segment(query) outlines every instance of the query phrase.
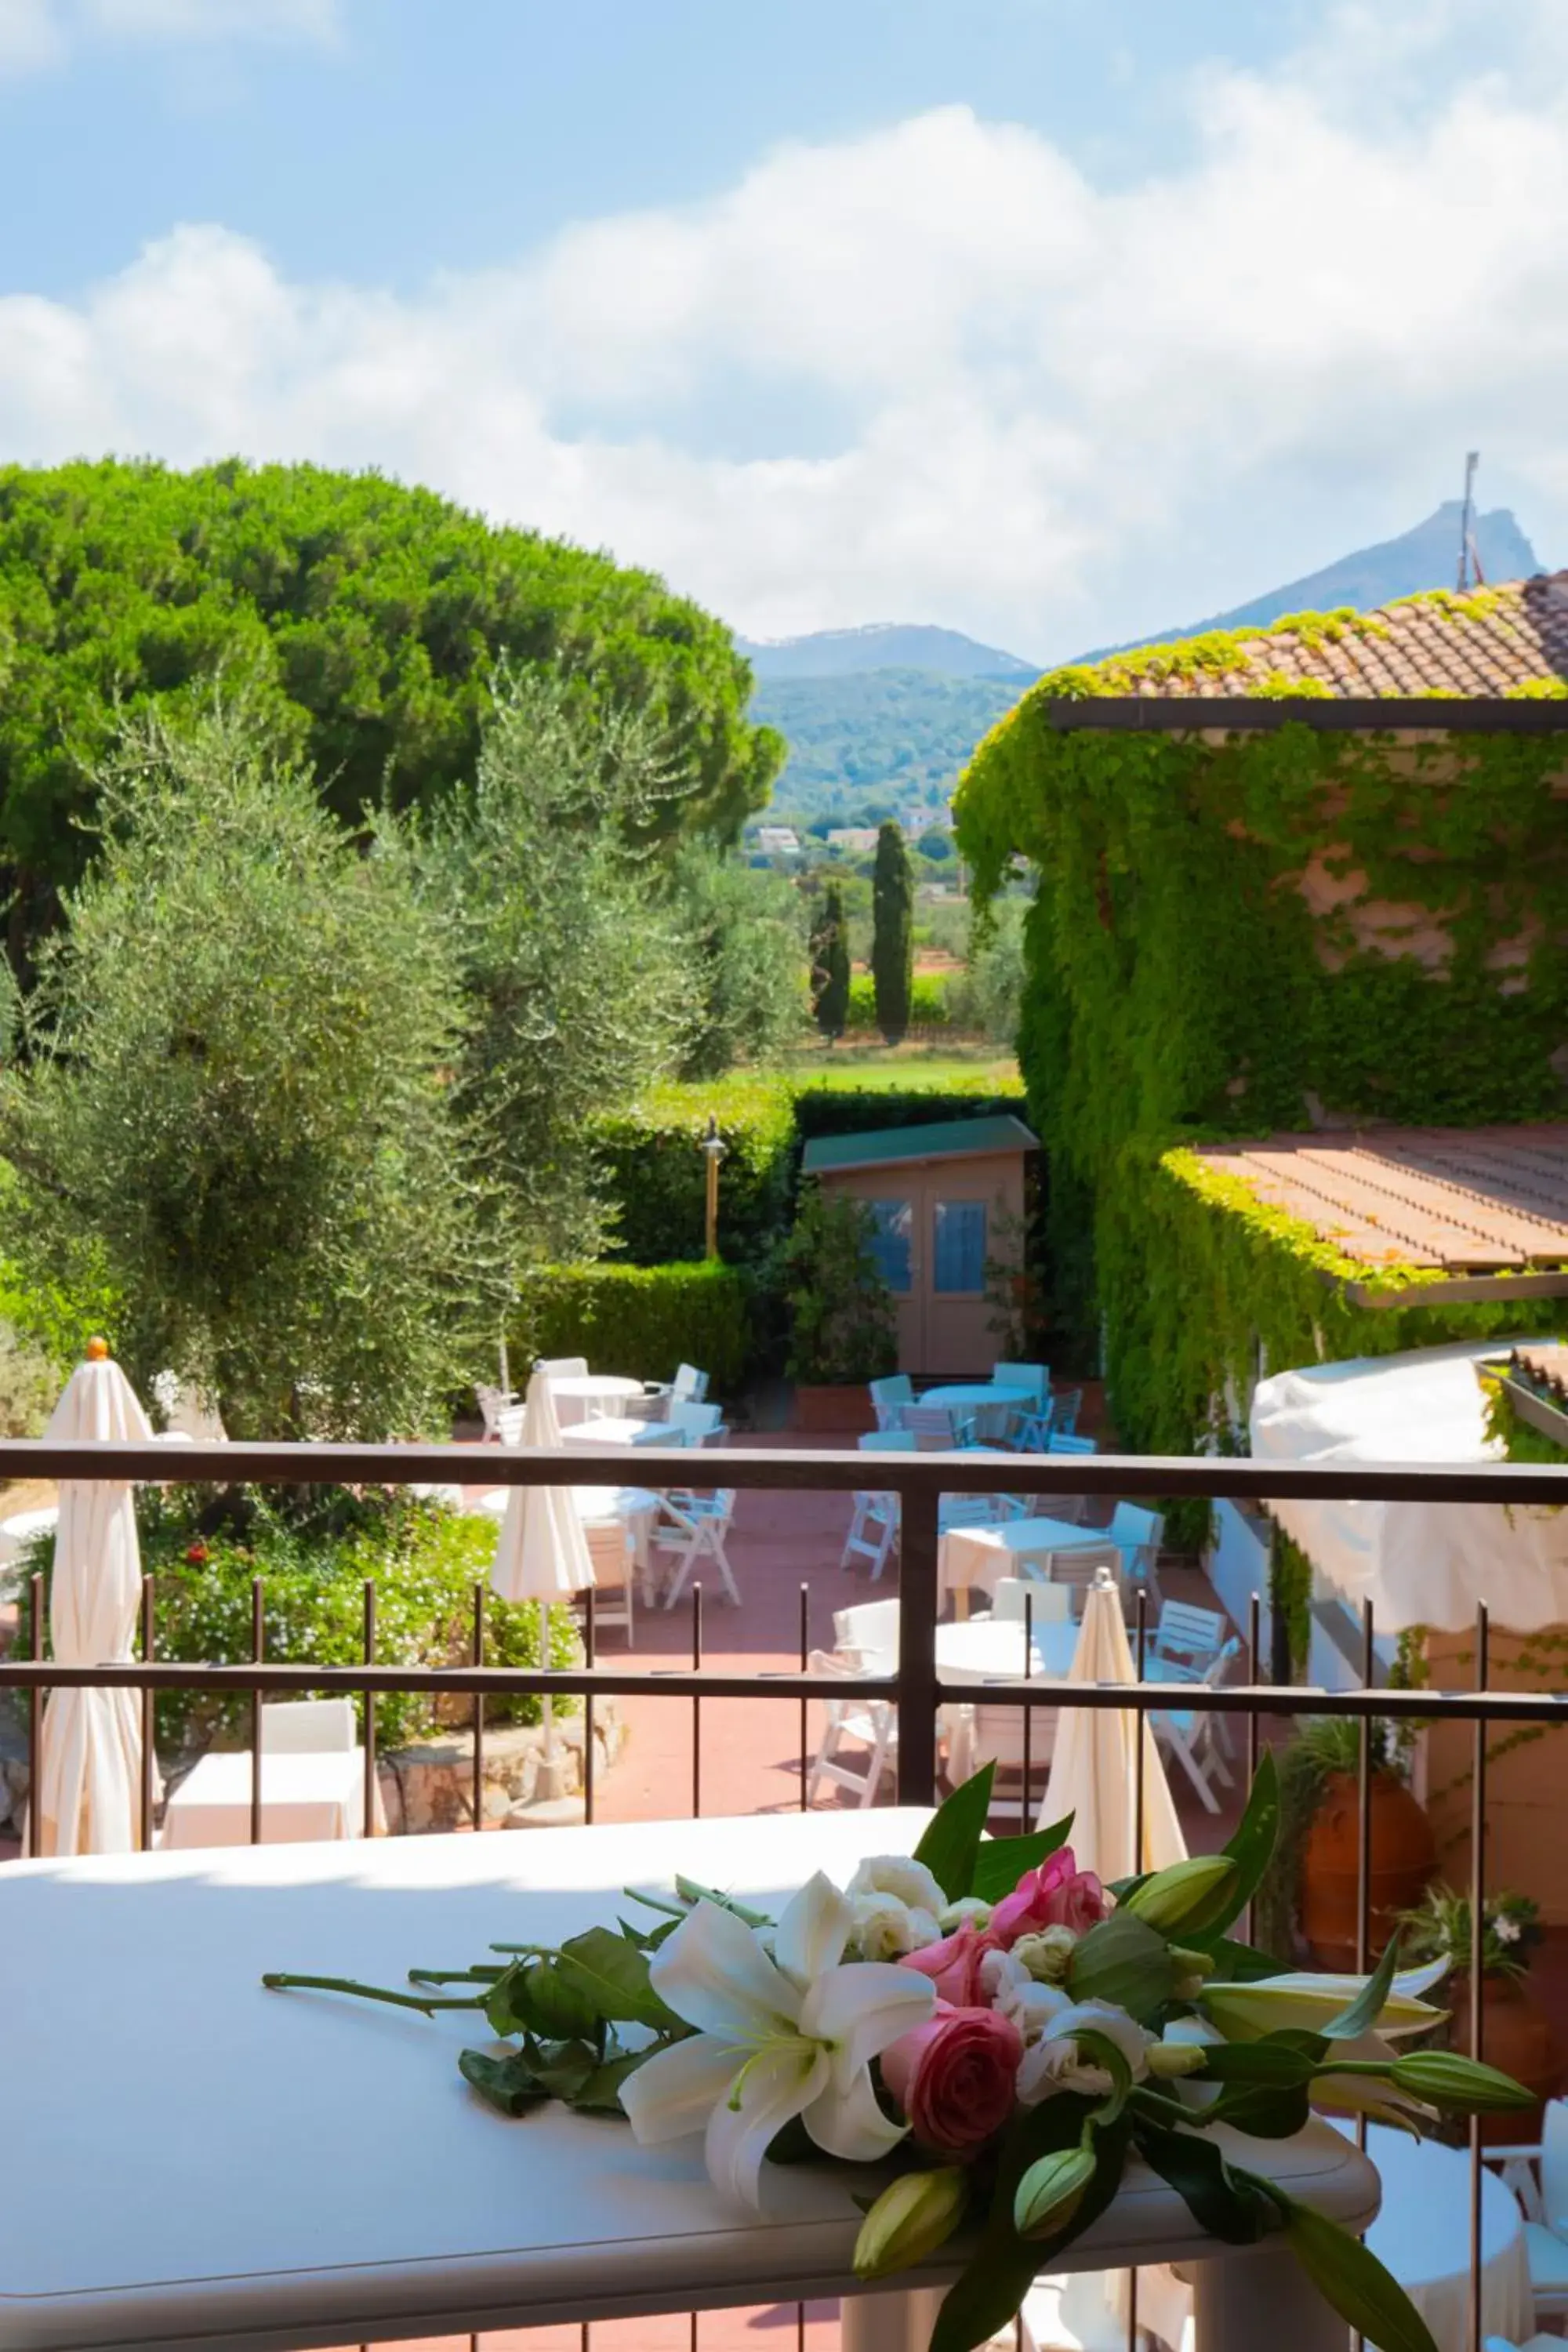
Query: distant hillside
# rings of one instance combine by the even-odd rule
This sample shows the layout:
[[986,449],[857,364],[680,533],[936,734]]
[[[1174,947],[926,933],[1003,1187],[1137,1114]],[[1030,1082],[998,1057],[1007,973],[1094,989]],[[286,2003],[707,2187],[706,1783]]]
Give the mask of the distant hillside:
[[826,631],[775,641],[736,640],[737,648],[751,663],[759,682],[830,678],[879,670],[922,671],[952,678],[1011,678],[1021,688],[1039,674],[1038,667],[954,631],[931,625],[873,624],[856,628]]
[[[1149,633],[1145,636],[1079,657],[1088,661],[1142,645],[1176,641],[1217,630],[1265,625],[1290,614],[1349,608],[1363,612],[1419,591],[1456,585],[1461,511],[1460,501],[1450,500],[1402,537],[1357,551],[1318,571],[1209,618]],[[1542,569],[1535,553],[1510,509],[1499,509],[1474,520],[1473,534],[1487,581],[1497,584],[1530,577]]]
[[894,808],[944,800],[978,740],[1016,702],[1033,672],[1010,680],[942,676],[919,670],[880,668],[837,677],[763,680],[755,693],[747,717],[779,728],[791,746],[787,765],[774,786],[770,815],[809,823],[819,815],[858,814],[868,800],[883,800]]

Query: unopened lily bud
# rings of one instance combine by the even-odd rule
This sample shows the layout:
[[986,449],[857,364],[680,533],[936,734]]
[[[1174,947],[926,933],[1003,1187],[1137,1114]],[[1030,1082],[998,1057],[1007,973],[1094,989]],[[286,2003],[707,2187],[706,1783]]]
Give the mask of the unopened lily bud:
[[1536,2105],[1535,2095],[1502,2071],[1452,2053],[1427,2050],[1396,2059],[1389,2070],[1389,2080],[1399,2090],[1439,2107],[1465,2114],[1492,2111],[1521,2111]]
[[1205,2066],[1205,2050],[1197,2044],[1162,2041],[1152,2044],[1144,2053],[1149,2074],[1155,2078],[1170,2080],[1201,2073]]
[[955,2166],[903,2174],[885,2189],[866,2216],[858,2237],[852,2263],[858,2278],[871,2280],[918,2263],[944,2242],[963,2218],[969,2197],[969,2176],[963,2168]]
[[1173,1943],[1169,1946],[1170,1957],[1173,1967],[1182,1976],[1193,1976],[1204,1981],[1215,1973],[1215,1962],[1211,1954],[1178,1946]]
[[1011,1956],[1036,1983],[1058,1984],[1065,1983],[1078,1939],[1069,1927],[1055,1926],[1020,1937],[1012,1946]]
[[1071,2220],[1094,2177],[1096,2163],[1093,2156],[1081,2147],[1059,2151],[1037,2159],[1025,2173],[1015,2194],[1014,2226],[1021,2238],[1041,2238],[1064,2228]]
[[976,1895],[956,1898],[945,1906],[939,1914],[938,1924],[944,1935],[954,1933],[965,1921],[969,1921],[982,1930],[988,1925],[993,1906]]
[[1167,1937],[1181,1932],[1198,1932],[1220,1919],[1235,1889],[1238,1866],[1230,1855],[1194,1856],[1151,1874],[1121,1906]]

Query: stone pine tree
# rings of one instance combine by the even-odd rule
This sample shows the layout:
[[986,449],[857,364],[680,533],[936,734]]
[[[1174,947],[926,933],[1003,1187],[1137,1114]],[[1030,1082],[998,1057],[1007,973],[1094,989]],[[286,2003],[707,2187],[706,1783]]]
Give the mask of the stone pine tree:
[[837,883],[829,883],[811,932],[811,992],[814,1015],[820,1029],[830,1041],[837,1038],[846,1027],[848,1013],[850,973],[847,930],[841,889]]
[[877,1024],[889,1045],[898,1044],[907,1032],[910,1017],[913,959],[913,877],[901,827],[890,819],[879,826],[873,877],[873,936],[871,960]]

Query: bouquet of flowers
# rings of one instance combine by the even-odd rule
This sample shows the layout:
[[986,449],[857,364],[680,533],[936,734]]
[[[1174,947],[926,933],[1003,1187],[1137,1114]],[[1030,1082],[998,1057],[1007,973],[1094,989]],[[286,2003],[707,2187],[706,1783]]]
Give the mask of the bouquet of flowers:
[[1382,2352],[1433,2352],[1428,2330],[1396,2283],[1360,2242],[1236,2158],[1215,2125],[1263,2142],[1297,2134],[1314,2105],[1359,2109],[1416,2131],[1440,2116],[1531,2106],[1531,2095],[1499,2071],[1445,2052],[1397,2046],[1439,2024],[1444,2012],[1426,2000],[1447,1963],[1400,1973],[1395,1942],[1370,1979],[1296,1973],[1228,1936],[1266,1869],[1279,1820],[1273,1761],[1266,1756],[1227,1848],[1108,1888],[1074,1862],[1068,1822],[1025,1837],[989,1839],[990,1768],[959,1788],[933,1817],[913,1854],[864,1862],[842,1891],[818,1872],[773,1917],[690,1881],[633,1897],[658,1923],[592,1928],[557,1947],[498,1945],[488,1960],[463,1970],[413,1971],[407,1992],[320,1977],[268,1975],[268,1987],[316,1986],[415,2007],[482,2010],[504,2051],[465,2050],[458,2063],[475,2091],[512,2116],[549,2099],[624,2116],[645,2146],[701,2133],[710,2176],[724,2197],[758,2208],[763,2164],[819,2156],[881,2169],[855,2250],[858,2275],[877,2281],[925,2259],[962,2229],[972,2232],[966,2265],[943,2302],[931,2352],[972,2352],[1009,2322],[1031,2284],[1110,2203],[1133,2156],[1172,2185],[1211,2236],[1242,2245],[1279,2231],[1331,2306]]

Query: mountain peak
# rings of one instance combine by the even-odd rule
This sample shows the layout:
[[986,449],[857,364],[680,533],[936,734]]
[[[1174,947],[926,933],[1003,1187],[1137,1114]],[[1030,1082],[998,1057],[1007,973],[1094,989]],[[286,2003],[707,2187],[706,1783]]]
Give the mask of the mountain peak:
[[1040,674],[1037,666],[950,629],[933,625],[874,623],[774,640],[736,639],[737,648],[751,663],[758,681],[841,677],[875,670],[915,670],[952,677],[1016,679],[1020,688]]

